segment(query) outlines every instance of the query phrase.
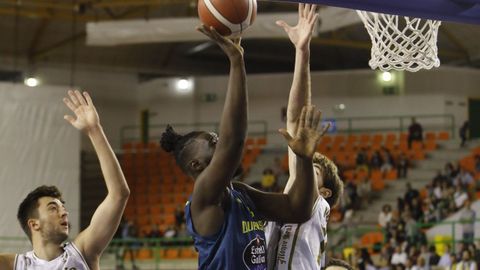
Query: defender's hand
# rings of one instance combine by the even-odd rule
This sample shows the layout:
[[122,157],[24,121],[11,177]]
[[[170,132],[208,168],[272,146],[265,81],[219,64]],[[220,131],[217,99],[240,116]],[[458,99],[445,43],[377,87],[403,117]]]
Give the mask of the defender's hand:
[[70,90],[68,92],[68,98],[63,99],[64,102],[70,110],[74,113],[75,117],[69,115],[65,115],[64,118],[66,120],[76,128],[87,133],[101,126],[98,114],[94,106],[91,98],[87,92],[83,92],[83,96],[78,90],[74,91]]
[[315,106],[304,106],[302,110],[300,118],[297,121],[298,129],[294,132],[293,137],[284,129],[278,131],[284,136],[287,141],[289,146],[295,154],[301,157],[308,158],[312,159],[316,149],[321,137],[329,130],[330,124],[329,124],[320,132],[317,131],[317,129],[321,119],[321,110],[315,110]]
[[318,20],[317,6],[309,4],[299,4],[299,18],[298,22],[296,26],[289,26],[286,22],[281,20],[276,22],[277,25],[283,28],[288,35],[291,41],[297,49],[308,49],[312,35],[313,30]]

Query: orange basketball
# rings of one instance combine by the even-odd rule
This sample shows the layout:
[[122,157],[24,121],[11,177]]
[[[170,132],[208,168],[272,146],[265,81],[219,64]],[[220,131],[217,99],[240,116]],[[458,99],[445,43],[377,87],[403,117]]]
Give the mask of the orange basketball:
[[252,24],[255,18],[257,10],[257,5],[256,0],[199,0],[198,5],[198,11],[199,17],[203,24],[207,26],[213,26],[221,35],[228,36],[236,36],[241,35],[242,32]]

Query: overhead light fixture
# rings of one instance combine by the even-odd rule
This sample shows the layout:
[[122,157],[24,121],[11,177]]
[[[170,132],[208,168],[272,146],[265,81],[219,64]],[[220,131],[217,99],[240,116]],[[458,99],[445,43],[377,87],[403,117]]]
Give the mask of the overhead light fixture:
[[180,93],[187,93],[191,91],[192,89],[193,83],[191,79],[181,78],[183,79],[179,79],[176,83],[176,90]]
[[39,85],[39,83],[40,83],[38,79],[34,77],[29,77],[24,80],[24,84],[29,87],[35,87]]
[[386,71],[384,72],[383,72],[381,77],[384,82],[389,82],[391,81],[393,76],[391,75],[393,74],[387,71]]

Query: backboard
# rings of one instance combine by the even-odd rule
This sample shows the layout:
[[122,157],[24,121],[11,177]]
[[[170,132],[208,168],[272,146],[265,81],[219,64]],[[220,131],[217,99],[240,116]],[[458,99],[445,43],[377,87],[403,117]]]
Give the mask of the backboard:
[[283,2],[295,2],[319,4],[324,5],[348,8],[358,10],[362,10],[380,13],[405,16],[442,21],[447,21],[474,24],[480,24],[480,0],[298,0],[289,0]]

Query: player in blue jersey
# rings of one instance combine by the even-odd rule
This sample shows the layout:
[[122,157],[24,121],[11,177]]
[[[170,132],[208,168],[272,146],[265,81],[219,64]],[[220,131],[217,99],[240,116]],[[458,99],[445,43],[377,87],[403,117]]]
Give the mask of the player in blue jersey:
[[309,220],[315,199],[314,195],[315,185],[312,159],[317,144],[323,133],[316,131],[322,115],[311,106],[305,107],[298,121],[298,129],[290,134],[285,130],[280,131],[286,138],[290,147],[297,156],[296,173],[297,179],[288,193],[284,194],[260,192],[242,183],[231,184],[239,170],[247,128],[247,104],[246,75],[242,48],[239,40],[231,40],[221,36],[212,28],[202,27],[197,29],[217,43],[228,57],[230,62],[230,76],[226,98],[219,129],[220,137],[208,132],[191,132],[183,136],[178,134],[169,126],[162,136],[161,144],[164,149],[174,155],[177,163],[185,173],[195,180],[193,193],[185,209],[188,231],[194,237],[195,246],[199,253],[199,269],[223,269],[260,270],[266,269],[266,251],[264,227],[264,220],[271,220],[288,223],[300,223]]

